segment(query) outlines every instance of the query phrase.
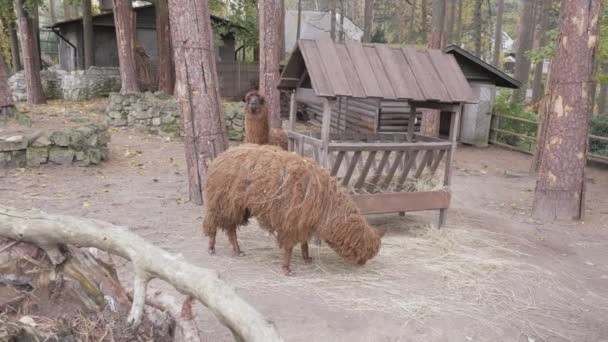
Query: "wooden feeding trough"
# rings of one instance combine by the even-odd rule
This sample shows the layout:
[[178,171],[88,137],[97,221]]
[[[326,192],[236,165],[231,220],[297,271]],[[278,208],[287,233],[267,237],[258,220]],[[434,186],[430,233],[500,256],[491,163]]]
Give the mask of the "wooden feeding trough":
[[[458,132],[460,114],[464,103],[473,102],[473,93],[453,56],[445,54],[438,50],[418,50],[414,47],[393,47],[381,44],[363,44],[355,42],[337,43],[327,40],[299,40],[282,74],[279,88],[292,91],[288,133],[290,150],[314,158],[353,193],[353,198],[363,214],[379,214],[428,210],[440,210],[439,226],[444,225],[450,202],[450,187],[452,163]],[[450,117],[450,132],[447,140],[418,134],[416,127],[419,123],[419,108],[435,109]],[[295,116],[299,103],[318,115],[321,126],[318,132],[304,133],[295,131]],[[441,178],[428,190],[416,185],[423,180],[431,180]]]

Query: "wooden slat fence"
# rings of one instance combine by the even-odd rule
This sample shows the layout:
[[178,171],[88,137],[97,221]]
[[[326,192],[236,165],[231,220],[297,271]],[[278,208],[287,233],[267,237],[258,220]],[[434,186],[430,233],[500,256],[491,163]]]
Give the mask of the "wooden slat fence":
[[218,62],[217,65],[221,96],[227,98],[238,98],[244,95],[251,87],[251,82],[258,79],[259,71],[258,63],[254,64],[231,62]]

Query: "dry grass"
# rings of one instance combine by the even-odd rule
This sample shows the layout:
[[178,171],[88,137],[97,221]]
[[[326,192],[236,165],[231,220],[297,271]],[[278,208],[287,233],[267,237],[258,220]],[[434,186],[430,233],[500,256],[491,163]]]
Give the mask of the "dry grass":
[[[285,277],[278,273],[281,257],[273,239],[252,226],[244,228],[239,236],[246,253],[247,265],[242,265],[242,259],[223,258],[222,263],[231,269],[256,265],[278,274],[270,276],[260,271],[261,277],[244,281],[237,279],[232,280],[237,287],[293,296],[312,294],[330,309],[382,313],[401,318],[404,325],[414,321],[424,325],[425,320],[440,316],[457,316],[476,321],[489,328],[510,326],[534,332],[538,336],[563,336],[567,340],[579,340],[586,333],[579,330],[577,318],[563,319],[560,314],[580,302],[577,293],[559,281],[555,273],[525,261],[527,255],[500,242],[501,235],[454,226],[438,230],[422,223],[396,217],[373,219],[375,226],[390,228],[389,233],[383,240],[379,255],[362,268],[347,264],[326,246],[311,246],[312,266],[302,263],[299,253],[295,253],[292,261],[295,276]],[[552,302],[537,302],[539,291],[552,298]],[[605,304],[608,300],[597,297]],[[555,327],[563,328],[559,334]]]

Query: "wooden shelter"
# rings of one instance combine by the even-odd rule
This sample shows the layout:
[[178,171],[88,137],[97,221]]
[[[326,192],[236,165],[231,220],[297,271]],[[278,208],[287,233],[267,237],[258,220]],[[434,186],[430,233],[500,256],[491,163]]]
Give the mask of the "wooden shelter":
[[[474,101],[469,85],[453,56],[445,54],[438,50],[418,50],[414,47],[393,47],[382,44],[363,44],[356,42],[336,43],[330,40],[300,40],[282,73],[279,88],[292,91],[288,133],[290,150],[312,157],[339,179],[351,192],[363,215],[428,210],[440,210],[439,227],[445,223],[450,201],[451,168],[458,132],[460,114],[463,104]],[[451,128],[448,140],[420,135],[415,131],[417,108],[428,108],[451,114]],[[295,113],[299,104],[321,109],[321,132],[303,133],[295,131]],[[442,163],[444,172],[438,187],[422,192],[416,185],[421,179],[432,179]],[[391,115],[383,118],[392,122],[389,130],[382,128],[383,115]]]

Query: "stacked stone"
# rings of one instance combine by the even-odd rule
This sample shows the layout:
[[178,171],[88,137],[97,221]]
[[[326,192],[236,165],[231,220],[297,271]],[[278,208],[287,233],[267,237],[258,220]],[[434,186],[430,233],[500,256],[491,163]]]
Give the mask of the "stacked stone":
[[81,70],[65,74],[61,80],[61,86],[62,98],[66,100],[81,101],[103,96],[108,96],[110,93],[120,91],[121,85],[119,69],[115,67],[103,67],[92,66],[87,71]]
[[[43,90],[47,98],[51,99],[58,98],[62,98],[62,79],[67,73],[57,67],[53,67],[41,71],[41,79]],[[12,75],[8,81],[13,97],[14,101],[27,101],[26,84],[24,73],[23,70]]]
[[36,131],[28,134],[0,136],[0,167],[12,167],[37,166],[48,163],[65,165],[75,163],[82,165],[97,164],[109,158],[108,144],[111,136],[106,126],[90,124],[89,125],[50,132],[42,132]]
[[238,141],[242,141],[244,137],[244,104],[241,102],[226,102],[222,104],[225,117],[225,122],[229,140]]

